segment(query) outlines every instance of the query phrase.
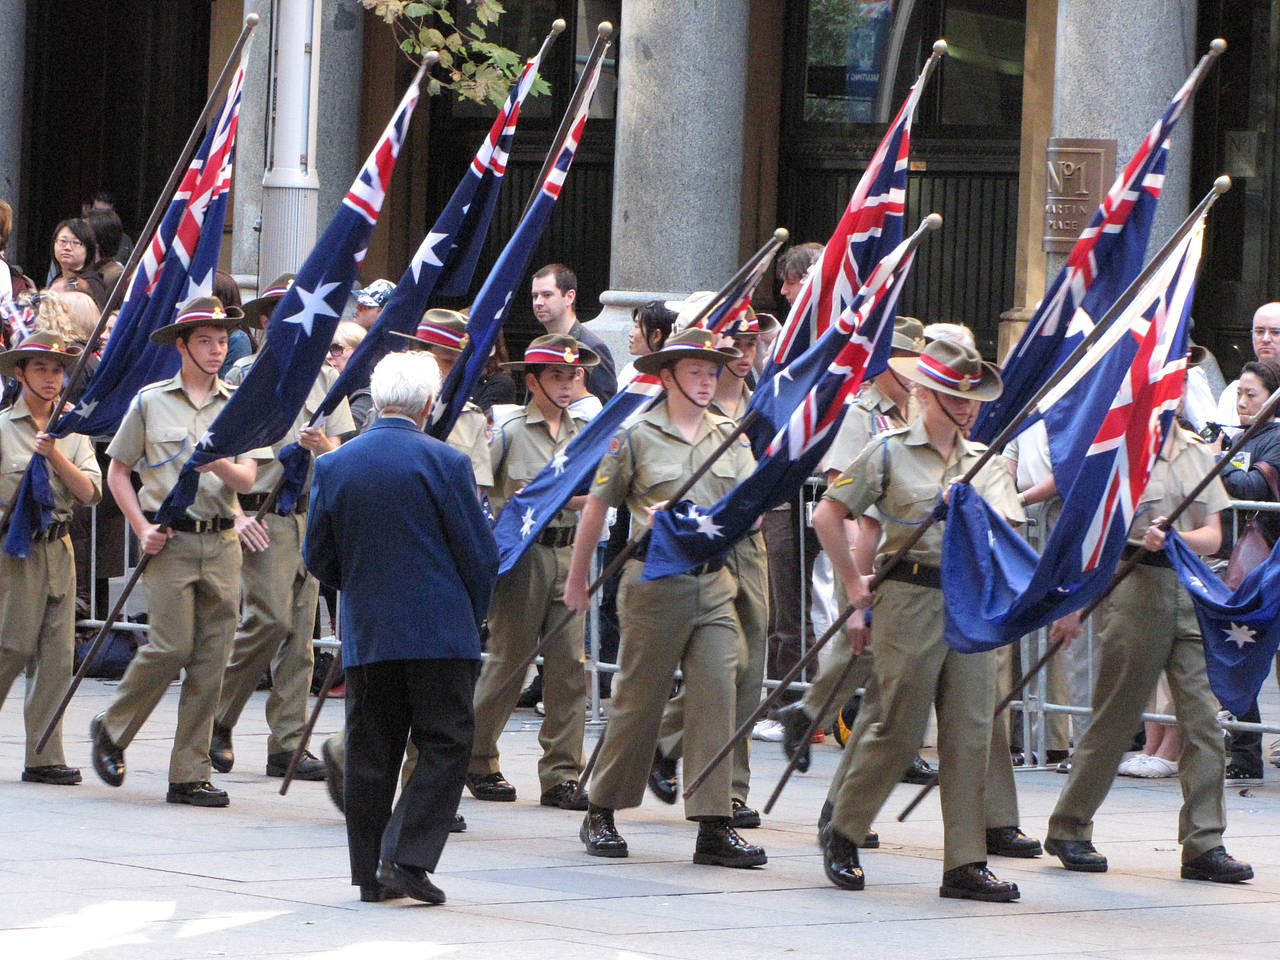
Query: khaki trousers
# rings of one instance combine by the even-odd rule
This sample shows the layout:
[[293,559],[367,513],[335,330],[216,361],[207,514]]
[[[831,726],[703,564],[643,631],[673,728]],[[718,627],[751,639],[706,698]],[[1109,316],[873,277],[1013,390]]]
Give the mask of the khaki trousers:
[[266,715],[270,732],[267,755],[295,751],[304,731],[314,661],[313,638],[320,583],[305,570],[301,553],[307,515],[295,513],[283,516],[268,514],[265,518],[271,544],[265,552],[244,551],[241,574],[244,608],[242,627],[235,635],[231,655],[224,671],[221,695],[215,716],[217,724],[233,729],[264,672],[270,667],[273,684],[266,701]]
[[[625,564],[619,589],[619,606],[622,637],[609,724],[589,792],[593,804],[614,809],[639,806],[643,798],[674,671],[680,665],[684,678],[686,716],[684,757],[687,769],[701,771],[732,734],[737,666],[745,654],[733,603],[737,588],[728,569],[697,575],[678,575],[651,581],[640,580],[644,562],[632,559]],[[693,819],[731,816],[731,764],[719,763],[696,794],[685,800],[686,817]]]
[[[734,608],[742,629],[746,655],[739,667],[736,680],[734,727],[739,728],[758,706],[763,685],[768,636],[768,562],[762,535],[757,532],[742,540],[728,554],[727,565],[737,584]],[[665,756],[676,759],[683,755],[684,711],[684,688],[666,704],[661,722],[659,746]],[[751,740],[750,736],[740,739],[733,754],[732,797],[745,802],[749,794]],[[699,770],[686,771],[687,775],[696,776]]]
[[111,740],[122,749],[128,746],[166,692],[169,683],[185,670],[178,708],[178,721],[169,767],[169,782],[178,783],[209,780],[211,766],[208,754],[214,716],[220,694],[223,671],[236,626],[241,554],[234,530],[202,534],[175,532],[162,551],[151,559],[143,576],[148,601],[150,632],[148,643],[138,648],[105,715],[104,728]]
[[994,664],[991,654],[959,654],[943,642],[943,598],[940,590],[890,580],[880,586],[874,607],[872,634],[878,684],[878,718],[866,723],[836,796],[832,823],[841,834],[855,841],[864,836],[923,739],[931,704],[938,713],[938,746],[941,769],[940,793],[944,828],[944,871],[986,859],[985,785],[991,737],[991,716],[995,701]]
[[65,764],[60,720],[41,754],[35,749],[67,689],[73,672],[75,605],[74,559],[69,535],[54,541],[33,540],[28,558],[15,558],[0,550],[0,706],[4,701],[15,678],[26,669],[28,673],[24,705],[26,737],[25,766],[30,767]]
[[571,613],[562,601],[572,549],[571,545],[557,548],[535,543],[496,584],[488,616],[489,636],[486,659],[474,695],[475,735],[468,768],[469,775],[485,775],[500,771],[498,739],[517,702],[524,678],[518,675],[499,686],[530,653],[541,635],[547,640],[543,648],[543,700],[546,711],[538,736],[543,752],[538,765],[539,781],[543,792],[569,780],[577,780],[584,765],[583,748],[586,691],[583,666],[585,652],[583,615]]
[[1199,628],[1189,595],[1181,588],[1172,569],[1139,564],[1098,610],[1099,678],[1093,692],[1093,717],[1074,752],[1068,781],[1049,820],[1049,838],[1092,841],[1094,814],[1105,799],[1122,756],[1163,670],[1167,676],[1182,742],[1177,768],[1183,797],[1178,825],[1184,863],[1220,845],[1225,827],[1224,781],[1224,740],[1215,716],[1219,705],[1209,686]]

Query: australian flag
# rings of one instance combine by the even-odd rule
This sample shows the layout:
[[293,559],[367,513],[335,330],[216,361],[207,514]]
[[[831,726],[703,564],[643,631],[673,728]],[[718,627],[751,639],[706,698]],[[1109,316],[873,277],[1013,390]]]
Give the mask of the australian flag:
[[913,259],[913,239],[902,242],[878,265],[851,305],[806,353],[780,371],[752,396],[748,409],[759,414],[748,431],[758,462],[752,474],[707,510],[684,500],[670,510],[655,513],[645,564],[644,580],[679,574],[724,555],[764,511],[792,499],[828,449],[848,405],[865,378],[884,370],[890,349],[897,300]]
[[536,245],[550,218],[581,139],[603,60],[600,56],[591,73],[582,80],[586,85],[567,137],[528,209],[503,250],[473,303],[467,328],[468,340],[442,388],[427,432],[441,441],[447,438],[482,372],[503,322],[517,285],[523,278]]
[[[97,369],[74,409],[60,417],[53,433],[60,438],[75,432],[91,435],[114,434],[130,402],[143,385],[173,376],[181,360],[172,348],[150,343],[150,333],[172,321],[179,305],[196,296],[209,295],[220,252],[234,159],[234,147],[244,76],[243,63],[234,76],[222,109],[196,152],[138,266]],[[19,491],[4,544],[5,551],[16,557],[29,556],[31,534],[47,526],[52,516],[53,498],[46,459],[38,454],[32,458]]]
[[834,232],[802,284],[761,379],[762,384],[780,370],[798,360],[850,305],[874,267],[902,242],[911,127],[915,110],[938,55],[931,56],[879,145],[862,176]]
[[1210,686],[1222,705],[1238,716],[1248,712],[1269,674],[1280,640],[1280,556],[1275,549],[1267,560],[1248,574],[1235,591],[1231,591],[1187,545],[1174,530],[1166,536],[1166,552],[1182,583],[1191,596],[1201,629]]
[[1185,375],[1188,322],[1203,238],[1203,220],[1168,256],[1123,314],[1040,405],[1047,426],[1051,459],[1064,506],[1040,557],[967,484],[953,487],[944,533],[941,575],[946,604],[946,642],[963,653],[987,650],[1007,643],[1089,603],[1107,587],[1182,393]]
[[1141,269],[1157,204],[1162,190],[1172,131],[1212,59],[1207,54],[1197,65],[1114,182],[1097,211],[1076,242],[1019,341],[1002,365],[1003,394],[984,406],[971,432],[972,438],[989,444],[1030,400],[1098,320],[1115,303]]
[[330,223],[299,270],[292,286],[273,311],[264,346],[246,376],[184,465],[178,481],[159,511],[157,521],[162,525],[182,515],[195,498],[199,479],[198,466],[275,443],[293,424],[320,371],[378,216],[419,95],[420,70],[402,99],[393,118],[348,191]]
[[[330,415],[342,400],[368,383],[374,366],[394,347],[392,333],[413,334],[433,295],[462,295],[471,281],[496,204],[523,101],[536,80],[543,48],[526,66],[449,201],[420,246],[366,337],[360,342],[320,406],[315,417]],[[280,452],[285,480],[276,502],[281,511],[293,508],[309,473],[310,453],[298,444],[290,444]]]

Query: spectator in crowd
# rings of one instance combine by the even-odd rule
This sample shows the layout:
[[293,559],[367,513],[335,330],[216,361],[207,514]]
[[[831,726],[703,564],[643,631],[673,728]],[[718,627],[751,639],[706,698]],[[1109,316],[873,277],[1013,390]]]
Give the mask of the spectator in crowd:
[[354,320],[367,330],[371,328],[380,314],[381,310],[396,287],[390,280],[379,278],[369,284],[354,294],[356,305]]
[[[111,193],[104,190],[98,190],[91,199],[82,204],[82,216],[87,217],[92,212],[103,212],[107,211],[116,212],[116,197]],[[114,257],[122,263],[127,262],[132,252],[134,245],[134,240],[122,230],[120,244]]]
[[471,399],[492,422],[492,409],[494,405],[518,403],[515,381],[502,365],[510,361],[503,333],[500,329],[481,376],[472,393]]
[[102,276],[93,266],[98,257],[96,236],[88,222],[78,217],[60,221],[53,234],[51,250],[57,274],[50,284],[50,288],[58,292],[78,290],[89,293],[100,306],[105,303],[106,294]]
[[[217,375],[224,379],[237,361],[253,353],[255,349],[254,343],[248,332],[241,325],[229,330],[227,358]],[[214,274],[213,293],[225,306],[242,308],[242,299],[239,286],[231,274],[218,269]]]
[[98,258],[92,267],[101,274],[108,296],[123,273],[123,264],[119,259],[119,250],[123,236],[123,228],[118,214],[112,209],[94,209],[85,218],[92,228],[98,248]]
[[[343,371],[352,354],[367,335],[367,329],[355,321],[343,320],[337,325],[328,355],[328,360],[339,373]],[[355,433],[362,432],[369,418],[372,407],[370,388],[367,384],[352,392],[348,397],[348,402],[355,425]]]
[[575,273],[564,264],[554,263],[542,267],[533,274],[531,288],[534,314],[546,333],[568,335],[581,342],[594,352],[602,361],[591,371],[587,388],[604,403],[617,391],[616,372],[612,354],[600,338],[583,326],[576,314],[578,281]]

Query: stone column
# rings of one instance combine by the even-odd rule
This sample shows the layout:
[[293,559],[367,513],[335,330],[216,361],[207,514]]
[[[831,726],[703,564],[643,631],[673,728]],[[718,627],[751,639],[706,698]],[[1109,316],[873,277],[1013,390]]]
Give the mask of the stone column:
[[625,359],[631,308],[652,299],[680,297],[696,289],[717,288],[738,269],[743,156],[744,78],[747,71],[749,5],[738,0],[623,0],[617,51],[619,65],[610,280],[610,289],[600,296],[605,309],[592,327],[608,341],[616,356]]
[[[1164,110],[1203,51],[1196,49],[1196,4],[1149,0],[1130,0],[1122,5],[1090,0],[1058,0],[1053,137],[1115,138],[1118,169],[1126,162]],[[1189,105],[1180,118],[1173,137],[1162,196],[1153,224],[1148,256],[1164,242],[1191,209],[1190,188],[1192,110]],[[1050,254],[1047,265],[1047,279],[1054,278],[1066,255]]]
[[25,20],[26,0],[0,0],[0,23],[4,23],[4,29],[0,31],[0,196],[14,208],[14,222],[18,223],[19,211],[20,172],[23,137],[22,121],[23,113],[25,58]]
[[[231,240],[230,269],[249,299],[259,290],[258,270],[262,184],[265,160],[272,4],[271,0],[244,0],[242,19],[255,11],[262,20],[254,32],[247,69],[237,130],[233,202],[233,227]],[[262,282],[268,283],[275,277],[267,277]]]
[[328,225],[364,159],[359,150],[360,113],[363,72],[363,9],[356,0],[324,4],[321,27],[321,48],[319,72],[319,109],[316,165],[320,180],[318,220],[321,229]]

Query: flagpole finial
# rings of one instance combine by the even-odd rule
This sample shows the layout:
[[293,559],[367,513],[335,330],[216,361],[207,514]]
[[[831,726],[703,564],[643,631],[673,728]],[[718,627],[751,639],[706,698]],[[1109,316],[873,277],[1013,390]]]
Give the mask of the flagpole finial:
[[1210,53],[1215,56],[1222,54],[1226,50],[1228,45],[1225,39],[1219,37],[1211,41],[1210,46]]
[[1232,182],[1230,177],[1224,174],[1215,179],[1213,186],[1213,191],[1216,195],[1221,196],[1230,190],[1232,186]]
[[928,231],[933,231],[941,228],[943,220],[940,214],[933,212],[924,219],[923,224]]
[[948,45],[945,39],[939,39],[932,45],[932,51],[934,56],[941,57],[946,55],[948,51]]
[[260,16],[255,12],[249,14],[245,19],[245,26],[251,29],[256,28],[260,21]]
[[773,233],[774,240],[780,244],[785,243],[789,238],[789,232],[787,229],[779,227]]
[[557,18],[551,26],[550,32],[553,36],[557,36],[565,30],[567,25],[565,20],[562,18]]
[[600,39],[609,39],[612,35],[614,31],[614,27],[612,23],[608,21],[602,21],[597,28],[597,34]]

